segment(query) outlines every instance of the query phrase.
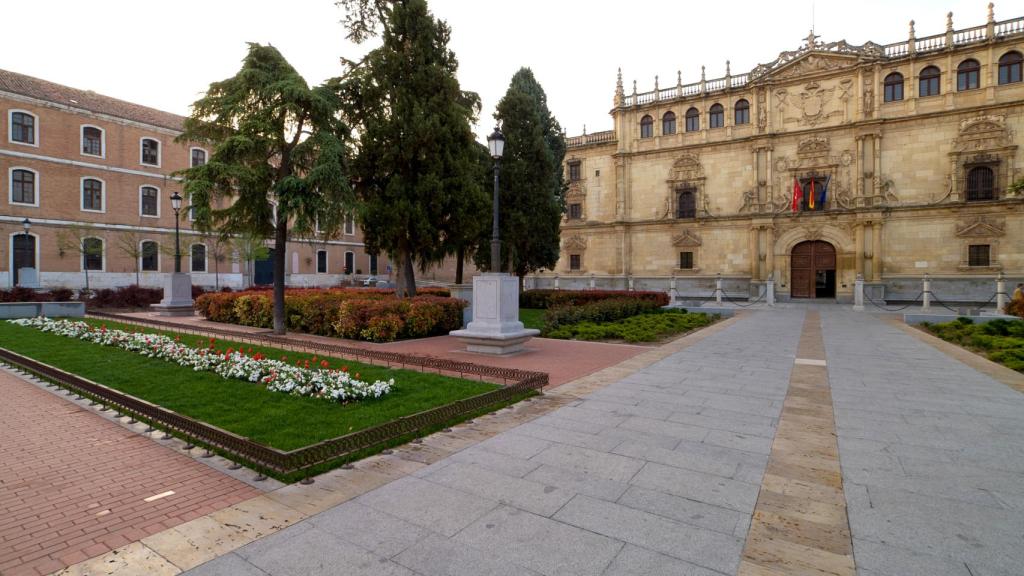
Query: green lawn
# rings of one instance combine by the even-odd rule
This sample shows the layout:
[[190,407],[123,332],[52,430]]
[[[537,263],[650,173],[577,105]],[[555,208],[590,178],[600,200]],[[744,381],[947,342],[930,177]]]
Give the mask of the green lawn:
[[[198,372],[166,361],[148,358],[136,353],[82,341],[0,321],[0,346],[124,392],[281,450],[294,449],[498,388],[493,384],[412,371],[367,365],[342,359],[326,357],[332,367],[346,366],[365,380],[395,378],[395,385],[390,393],[381,399],[370,399],[343,405],[319,399],[300,397],[269,391],[257,384],[221,377],[213,372]],[[264,347],[251,346],[272,358],[310,358],[309,354]],[[138,328],[107,321],[89,320],[94,324],[128,330]],[[218,340],[215,345],[221,349],[250,345]],[[182,341],[194,345],[199,338],[182,334]],[[173,332],[149,330],[173,335]]]
[[542,309],[538,309],[520,308],[519,313],[519,318],[526,328],[530,328],[542,330],[544,327],[544,318],[546,310]]

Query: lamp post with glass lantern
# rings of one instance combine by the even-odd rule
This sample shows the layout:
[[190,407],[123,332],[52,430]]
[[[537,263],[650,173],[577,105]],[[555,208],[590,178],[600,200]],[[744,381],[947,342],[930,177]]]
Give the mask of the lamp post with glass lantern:
[[503,153],[505,139],[499,128],[495,127],[494,132],[487,137],[490,156],[494,159],[493,174],[493,204],[491,251],[491,272],[501,272],[501,246],[499,226],[499,185],[500,163]]
[[175,251],[174,255],[175,269],[175,273],[181,273],[180,233],[179,222],[179,215],[183,197],[176,191],[171,195],[170,199],[175,218]]

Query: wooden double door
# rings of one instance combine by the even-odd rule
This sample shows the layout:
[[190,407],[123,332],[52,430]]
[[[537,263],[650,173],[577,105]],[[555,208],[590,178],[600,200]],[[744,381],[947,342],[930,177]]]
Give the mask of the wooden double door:
[[836,255],[835,248],[829,243],[822,241],[808,241],[797,244],[792,250],[790,266],[791,276],[791,298],[834,298],[836,285]]

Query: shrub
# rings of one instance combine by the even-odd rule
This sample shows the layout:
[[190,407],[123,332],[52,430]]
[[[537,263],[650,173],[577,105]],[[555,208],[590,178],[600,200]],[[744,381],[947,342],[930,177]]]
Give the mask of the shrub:
[[718,319],[718,315],[711,316],[701,313],[689,313],[679,310],[666,310],[631,317],[613,322],[599,322],[585,321],[576,324],[564,325],[548,334],[548,337],[567,339],[590,340],[598,340],[617,339],[629,342],[653,342],[670,335],[682,333],[708,325]]
[[1010,301],[1007,305],[1006,310],[1007,315],[1014,315],[1024,319],[1024,298],[1015,298]]
[[921,324],[923,328],[942,339],[984,353],[991,360],[1002,364],[1014,370],[1024,372],[1024,320],[1008,320],[998,319],[982,324],[976,324],[965,318],[959,318],[953,321],[940,324]]
[[545,315],[545,331],[555,330],[563,325],[576,324],[584,321],[597,323],[604,322],[611,322],[640,314],[652,312],[659,309],[658,303],[648,300],[633,298],[618,298],[614,299],[599,300],[581,305],[562,305],[548,309]]
[[9,290],[0,290],[0,302],[29,302],[48,301],[49,299],[45,293],[39,292],[29,288],[16,286]]
[[60,302],[71,301],[74,297],[74,291],[68,288],[62,288],[54,288],[49,291],[49,296],[51,301]]
[[667,293],[655,291],[626,291],[604,290],[565,290],[537,289],[523,292],[520,296],[520,308],[546,309],[561,305],[567,305],[578,306],[602,300],[626,298],[639,299],[656,303],[658,307],[668,305],[670,301]]
[[163,298],[163,290],[156,288],[144,288],[137,285],[130,285],[113,289],[99,289],[95,291],[89,301],[89,305],[98,308],[144,308],[157,303]]

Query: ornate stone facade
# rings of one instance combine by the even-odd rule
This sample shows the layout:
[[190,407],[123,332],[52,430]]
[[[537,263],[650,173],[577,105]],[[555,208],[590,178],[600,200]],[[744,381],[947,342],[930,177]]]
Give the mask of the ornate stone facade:
[[[886,45],[818,42],[813,33],[802,46],[744,74],[640,93],[625,94],[620,74],[614,95],[614,130],[569,138],[566,163],[580,163],[568,202],[585,206],[584,217],[563,221],[563,257],[555,270],[536,276],[535,285],[586,286],[595,278],[598,286],[667,289],[673,285],[682,296],[709,293],[710,280],[720,273],[735,291],[758,292],[760,283],[773,275],[782,298],[802,292],[792,286],[791,253],[801,242],[824,242],[834,247],[834,270],[817,270],[812,295],[848,299],[857,273],[899,299],[925,272],[937,279],[936,291],[948,288],[951,300],[988,299],[992,277],[1000,271],[1014,278],[1024,276],[1024,196],[1019,192],[1024,164],[1019,138],[1024,124],[1024,82],[1020,82],[1020,55],[1024,53],[1024,17],[998,22],[991,17],[986,25],[923,38]],[[670,111],[679,119],[678,131],[665,133],[661,118]],[[653,118],[654,134],[642,138],[639,125],[645,116]],[[799,210],[793,211],[794,183],[806,197]],[[927,77],[931,66],[939,69],[938,88]],[[805,202],[814,185],[814,210]],[[579,265],[570,270],[570,251]]]

